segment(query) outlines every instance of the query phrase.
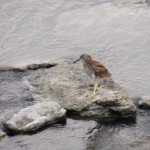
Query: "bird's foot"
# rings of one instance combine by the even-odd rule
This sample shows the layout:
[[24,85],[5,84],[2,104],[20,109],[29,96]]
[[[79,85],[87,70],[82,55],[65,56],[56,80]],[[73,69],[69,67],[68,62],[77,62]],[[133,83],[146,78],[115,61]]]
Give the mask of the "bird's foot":
[[92,93],[91,95],[87,95],[86,98],[90,100],[94,99],[96,95],[96,93]]
[[91,95],[87,95],[86,98],[91,100],[95,98],[95,97],[98,93],[100,89],[100,87],[97,87],[93,93]]

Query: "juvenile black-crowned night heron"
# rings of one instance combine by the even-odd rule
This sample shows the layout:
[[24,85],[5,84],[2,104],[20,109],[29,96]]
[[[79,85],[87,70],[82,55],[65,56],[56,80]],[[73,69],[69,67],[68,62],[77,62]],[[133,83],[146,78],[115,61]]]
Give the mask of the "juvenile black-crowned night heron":
[[81,60],[83,64],[84,69],[87,74],[88,75],[93,78],[95,79],[95,84],[93,93],[89,96],[87,96],[91,99],[95,97],[96,93],[98,90],[98,79],[102,78],[111,77],[111,73],[108,71],[104,65],[97,61],[92,59],[92,57],[86,54],[82,54],[84,55],[81,55],[79,59],[78,59],[73,63],[77,63],[76,62]]

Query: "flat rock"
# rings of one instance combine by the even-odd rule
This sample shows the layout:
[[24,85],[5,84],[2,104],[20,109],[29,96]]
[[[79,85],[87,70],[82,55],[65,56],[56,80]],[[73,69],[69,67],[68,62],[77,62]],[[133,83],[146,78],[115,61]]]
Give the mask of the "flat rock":
[[82,64],[78,63],[79,64],[69,64],[65,63],[56,66],[50,69],[36,73],[26,78],[28,85],[32,90],[34,96],[39,95],[44,98],[39,99],[39,101],[43,101],[45,98],[49,98],[53,99],[57,102],[71,114],[76,114],[80,116],[87,117],[102,119],[114,119],[119,117],[124,118],[131,118],[136,116],[136,108],[132,101],[123,88],[118,85],[111,79],[105,79],[100,82],[101,86],[99,91],[96,97],[92,100],[87,99],[86,96],[91,94],[93,91],[93,87],[90,86],[95,82],[88,78],[83,69]]
[[12,116],[12,118],[5,123],[4,126],[8,131],[23,133],[35,131],[45,126],[59,121],[65,119],[66,115],[66,110],[62,108],[61,107],[58,103],[54,102],[42,102],[44,103],[39,103],[32,106],[30,106],[21,110],[17,113]]
[[150,96],[143,96],[139,102],[139,105],[141,108],[150,109]]

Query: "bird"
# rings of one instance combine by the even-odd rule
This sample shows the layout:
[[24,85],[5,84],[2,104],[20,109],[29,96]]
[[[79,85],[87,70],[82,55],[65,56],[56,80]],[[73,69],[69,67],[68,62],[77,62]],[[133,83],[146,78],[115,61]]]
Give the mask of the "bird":
[[72,63],[75,63],[79,61],[82,61],[84,69],[84,70],[88,76],[89,76],[95,79],[95,84],[93,92],[90,96],[88,96],[89,99],[93,99],[96,95],[96,93],[98,90],[99,89],[98,84],[98,79],[104,78],[111,77],[111,74],[105,66],[101,63],[93,59],[90,55],[86,54],[82,54],[77,60]]

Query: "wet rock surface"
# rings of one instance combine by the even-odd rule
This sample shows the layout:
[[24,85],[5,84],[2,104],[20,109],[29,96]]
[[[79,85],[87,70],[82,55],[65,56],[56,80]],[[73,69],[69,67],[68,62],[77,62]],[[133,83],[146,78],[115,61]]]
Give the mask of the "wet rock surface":
[[50,97],[57,102],[71,114],[77,114],[83,117],[87,117],[99,119],[110,119],[134,117],[136,116],[136,108],[132,101],[128,96],[123,88],[118,85],[111,79],[106,79],[100,82],[100,89],[95,98],[91,100],[87,99],[87,95],[90,95],[93,91],[93,87],[90,85],[95,82],[91,80],[90,78],[88,82],[88,78],[83,69],[82,64],[69,64],[65,63],[44,71],[40,71],[31,75],[24,80],[28,83],[29,87],[32,88],[33,97],[39,97],[39,101],[43,101],[46,98]]
[[30,106],[21,110],[17,113],[13,115],[11,119],[10,119],[4,124],[5,128],[11,132],[12,131],[20,133],[25,133],[35,131],[47,125],[49,125],[57,122],[61,120],[65,120],[66,118],[66,110],[62,108],[61,108],[59,104],[55,102],[42,102],[44,103],[39,103],[32,106]]
[[144,96],[144,98],[143,96],[139,102],[139,107],[147,109],[150,109],[150,96]]

